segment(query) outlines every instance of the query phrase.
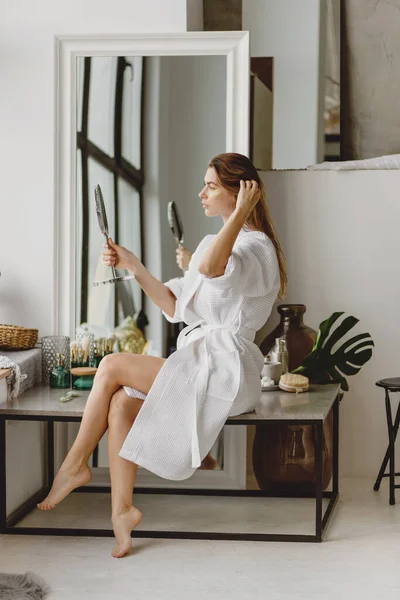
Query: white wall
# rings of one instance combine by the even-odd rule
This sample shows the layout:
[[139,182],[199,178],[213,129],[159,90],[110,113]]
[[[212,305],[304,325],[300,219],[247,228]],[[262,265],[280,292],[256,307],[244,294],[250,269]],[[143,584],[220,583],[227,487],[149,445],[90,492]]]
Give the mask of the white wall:
[[[3,59],[0,64],[1,96],[0,127],[2,134],[1,154],[2,176],[0,253],[0,312],[1,322],[39,328],[40,335],[49,334],[53,307],[54,248],[53,223],[54,177],[54,36],[64,34],[89,34],[151,32],[186,32],[186,0],[116,0],[111,4],[105,0],[71,0],[65,3],[36,0],[34,9],[28,0],[7,4],[0,22],[0,35]],[[25,423],[8,429],[10,459],[18,450],[20,455],[28,456],[38,438],[38,425]],[[17,485],[10,484],[8,499],[8,510],[12,510],[39,486],[37,481],[23,488],[20,481],[28,476],[32,482],[32,465],[27,461],[25,465],[20,460]],[[9,467],[11,478],[14,471]]]
[[274,107],[273,154],[273,169],[298,169],[319,162],[318,149],[318,102],[320,71],[320,53],[319,32],[322,0],[243,0],[243,30],[250,30],[250,51],[252,57],[274,57],[274,78],[273,83]]
[[398,275],[400,205],[398,196],[400,173],[395,171],[302,172],[269,172],[262,175],[267,186],[268,202],[287,258],[289,273],[289,293],[285,302],[304,303],[307,307],[304,322],[317,330],[320,322],[336,311],[343,311],[361,320],[348,335],[369,332],[375,344],[373,357],[356,376],[347,378],[351,389],[345,395],[340,407],[340,443],[341,475],[376,477],[386,448],[387,438],[383,392],[374,385],[378,379],[400,375],[400,341],[398,315],[400,296],[400,279]]

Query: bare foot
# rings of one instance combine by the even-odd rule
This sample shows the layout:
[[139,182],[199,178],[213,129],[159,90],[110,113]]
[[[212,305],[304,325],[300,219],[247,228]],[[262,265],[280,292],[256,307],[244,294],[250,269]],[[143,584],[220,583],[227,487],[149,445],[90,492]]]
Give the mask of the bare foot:
[[117,544],[111,553],[113,557],[120,558],[128,554],[132,547],[131,531],[137,526],[141,520],[143,515],[136,507],[132,506],[120,513],[112,517],[113,530],[114,532]]
[[68,469],[60,470],[55,478],[51,489],[48,495],[41,503],[37,504],[37,507],[42,510],[49,510],[54,508],[56,504],[60,503],[72,490],[88,483],[92,479],[92,474],[89,467],[86,465],[77,471],[72,471]]

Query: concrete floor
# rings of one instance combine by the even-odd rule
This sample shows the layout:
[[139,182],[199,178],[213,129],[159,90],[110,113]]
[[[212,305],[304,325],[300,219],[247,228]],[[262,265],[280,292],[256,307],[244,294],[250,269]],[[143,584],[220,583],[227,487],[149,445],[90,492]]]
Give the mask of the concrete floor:
[[[373,481],[366,479],[343,479],[341,483],[341,499],[323,544],[204,541],[133,538],[134,552],[123,559],[115,559],[109,554],[113,544],[112,538],[53,537],[8,535],[0,537],[0,572],[24,572],[29,570],[41,575],[53,588],[46,600],[133,598],[137,599],[188,598],[265,599],[270,600],[348,598],[398,600],[400,593],[399,560],[400,538],[400,491],[398,495],[399,504],[392,507],[388,504],[387,480],[378,494],[372,490]],[[141,526],[146,530],[163,523],[162,527],[228,531],[263,531],[266,521],[270,530],[309,532],[312,526],[312,506],[295,500],[277,501],[270,498],[268,507],[254,504],[250,509],[247,502],[259,499],[200,498],[144,496],[137,494],[134,501],[145,512]],[[48,525],[109,527],[109,497],[99,494],[75,494],[55,511],[47,514]],[[38,523],[46,513],[31,514],[23,525]],[[237,500],[246,500],[240,507]]]

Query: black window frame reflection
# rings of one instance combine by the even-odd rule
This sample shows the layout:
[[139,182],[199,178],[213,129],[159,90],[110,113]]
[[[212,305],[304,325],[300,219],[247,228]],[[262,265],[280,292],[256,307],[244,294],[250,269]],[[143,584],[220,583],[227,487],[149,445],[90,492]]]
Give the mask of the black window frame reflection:
[[[115,156],[110,156],[91,141],[88,136],[89,103],[92,57],[84,57],[84,71],[82,105],[82,117],[80,130],[77,131],[77,148],[81,153],[82,176],[81,180],[82,192],[82,223],[81,294],[80,323],[87,322],[88,306],[89,272],[89,212],[91,204],[89,185],[89,159],[96,161],[106,170],[113,175],[114,202],[115,242],[119,244],[119,181],[123,180],[139,193],[140,227],[140,235],[141,261],[145,263],[143,233],[144,229],[143,216],[143,197],[144,175],[143,159],[144,155],[144,137],[143,132],[145,73],[146,59],[142,57],[141,89],[140,100],[140,168],[136,167],[123,157],[122,150],[123,102],[124,94],[124,74],[126,69],[131,68],[133,77],[133,66],[126,57],[117,57],[117,69],[115,82],[114,125],[113,148]],[[118,285],[114,285],[114,327],[118,325],[119,298],[118,291]],[[135,307],[136,313],[144,306],[144,293],[141,289],[141,307]]]

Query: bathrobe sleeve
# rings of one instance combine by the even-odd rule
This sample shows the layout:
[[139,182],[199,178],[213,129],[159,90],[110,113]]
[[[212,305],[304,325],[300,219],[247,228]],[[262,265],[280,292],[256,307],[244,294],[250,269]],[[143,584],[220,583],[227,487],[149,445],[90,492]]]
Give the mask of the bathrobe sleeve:
[[279,288],[280,281],[279,268],[275,247],[270,239],[261,232],[249,232],[238,239],[234,246],[223,274],[217,277],[211,277],[201,274],[202,278],[210,284],[226,291],[230,290],[232,294],[239,294],[252,297],[264,296],[270,292],[274,287]]
[[183,282],[184,278],[182,277],[178,277],[169,280],[163,284],[169,288],[176,297],[175,314],[174,312],[173,318],[163,311],[161,312],[169,322],[174,323],[182,322],[183,320],[181,316],[180,309],[180,300],[182,293],[183,286]]
[[213,235],[207,235],[199,244],[193,253],[190,261],[188,270],[184,272],[184,276],[171,279],[164,283],[174,294],[177,298],[175,310],[175,313],[172,318],[163,311],[162,312],[167,320],[172,323],[184,322],[180,308],[183,288],[187,278],[192,278],[198,274],[197,263],[208,244],[212,241]]

